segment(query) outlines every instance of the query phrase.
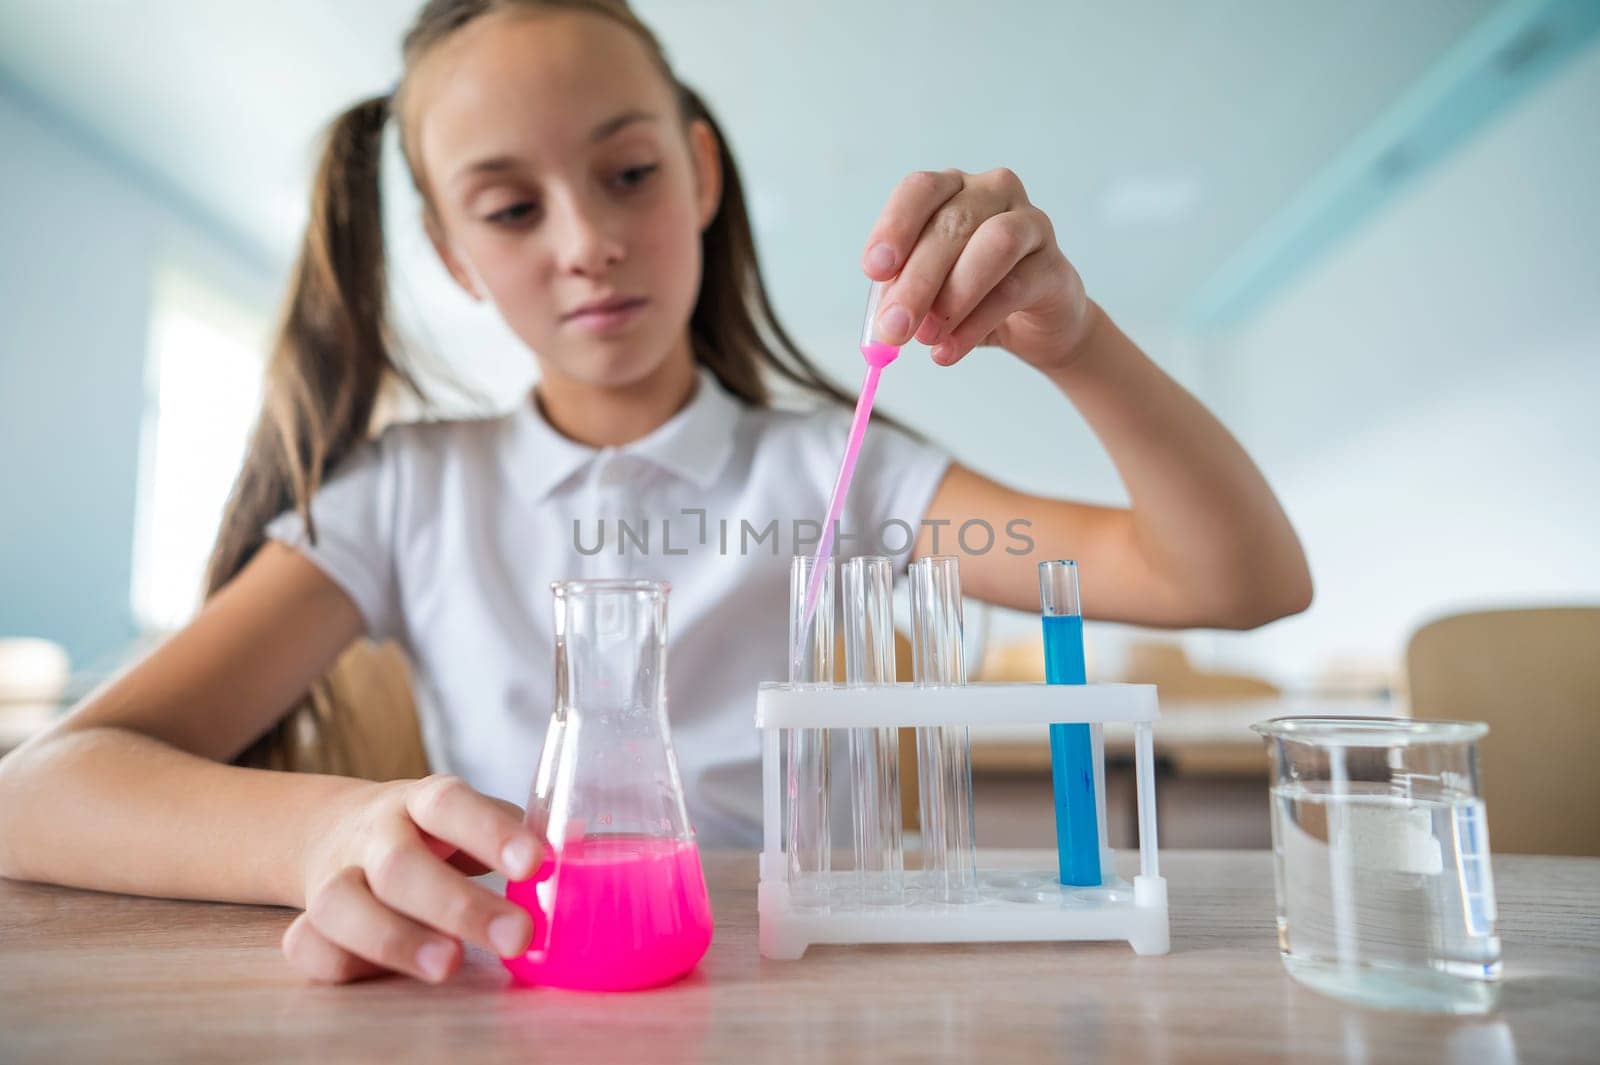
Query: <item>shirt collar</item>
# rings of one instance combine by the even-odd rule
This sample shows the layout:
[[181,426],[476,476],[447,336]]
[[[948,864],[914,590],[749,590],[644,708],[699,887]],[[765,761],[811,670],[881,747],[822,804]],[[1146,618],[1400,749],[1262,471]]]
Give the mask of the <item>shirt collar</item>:
[[554,429],[539,410],[531,395],[519,407],[512,425],[513,445],[507,452],[510,479],[523,487],[534,502],[543,500],[604,451],[636,456],[702,488],[709,487],[724,468],[734,448],[734,430],[742,408],[739,400],[727,392],[709,369],[697,365],[697,388],[686,406],[646,436],[620,447],[599,449],[573,441]]

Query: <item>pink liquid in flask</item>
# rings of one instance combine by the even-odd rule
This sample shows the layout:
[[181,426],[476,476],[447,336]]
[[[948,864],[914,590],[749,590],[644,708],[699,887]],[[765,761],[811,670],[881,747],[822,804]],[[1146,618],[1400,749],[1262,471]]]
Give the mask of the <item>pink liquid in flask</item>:
[[697,847],[693,841],[639,836],[594,836],[567,844],[531,879],[507,884],[507,897],[527,910],[535,922],[532,945],[524,955],[503,962],[518,984],[580,990],[634,990],[664,985],[689,973],[703,956],[712,941],[713,921]]

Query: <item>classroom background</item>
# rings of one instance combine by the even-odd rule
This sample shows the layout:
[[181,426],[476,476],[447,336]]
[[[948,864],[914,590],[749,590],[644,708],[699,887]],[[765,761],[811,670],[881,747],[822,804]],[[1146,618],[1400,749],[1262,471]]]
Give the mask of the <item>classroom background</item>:
[[[1295,712],[1406,713],[1490,720],[1484,767],[1496,849],[1600,854],[1599,799],[1579,771],[1538,773],[1540,798],[1589,810],[1548,839],[1497,780],[1595,748],[1600,634],[1600,196],[1600,7],[1591,3],[1422,0],[1339,3],[923,3],[911,19],[899,3],[643,0],[634,4],[723,122],[748,184],[762,263],[780,315],[802,346],[848,388],[860,377],[861,242],[896,179],[917,168],[1011,166],[1047,213],[1094,299],[1237,434],[1281,496],[1310,556],[1317,598],[1309,612],[1248,633],[1157,632],[1093,623],[1087,629],[1090,679],[1152,681],[1162,686],[1162,844],[1175,847],[1265,847],[1264,760],[1249,721]],[[94,687],[193,613],[201,568],[257,406],[264,348],[305,219],[316,133],[346,104],[391,85],[412,0],[243,4],[5,0],[0,22],[0,751]],[[959,460],[1023,488],[1111,504],[1126,502],[1115,471],[1085,426],[1017,360],[988,351],[941,370],[911,347],[879,407],[947,446]],[[532,384],[533,363],[498,320],[451,287],[417,225],[417,203],[391,142],[385,175],[394,307],[407,342],[440,357],[476,394],[443,389],[434,415],[508,409]],[[1039,736],[974,731],[980,835],[996,843],[1048,845],[1048,808],[1019,798],[1048,788],[1048,748]],[[1037,618],[970,605],[966,644],[974,679],[1042,677]]]

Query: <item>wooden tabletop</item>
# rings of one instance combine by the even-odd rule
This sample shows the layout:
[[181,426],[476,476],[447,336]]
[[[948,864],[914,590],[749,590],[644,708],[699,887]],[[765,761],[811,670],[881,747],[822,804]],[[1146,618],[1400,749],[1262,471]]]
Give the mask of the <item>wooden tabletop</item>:
[[277,950],[291,915],[284,910],[131,898],[0,881],[0,1062],[313,1060],[318,1061],[582,1062],[935,1061],[1459,1061],[1485,1065],[1515,1061],[1595,1061],[1600,1048],[1600,859],[1501,856],[1494,859],[1507,977],[1497,1014],[1464,1020],[1349,1007],[1298,986],[1284,974],[1276,952],[1270,860],[1265,852],[1179,852],[1161,856],[1170,889],[1173,951],[1167,956],[1137,958],[1125,944],[1016,945],[814,948],[798,962],[770,962],[757,955],[753,854],[712,853],[705,858],[717,921],[715,944],[695,975],[654,993],[599,995],[512,988],[495,958],[475,951],[453,983],[434,988],[396,977],[340,988],[299,983]]

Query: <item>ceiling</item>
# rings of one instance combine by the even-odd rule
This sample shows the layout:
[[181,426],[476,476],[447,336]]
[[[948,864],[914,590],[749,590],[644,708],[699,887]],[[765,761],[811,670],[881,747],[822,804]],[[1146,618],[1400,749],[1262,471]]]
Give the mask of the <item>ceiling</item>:
[[[1100,301],[1124,319],[1177,329],[1196,294],[1229,258],[1492,6],[1489,0],[1349,0],[1336,4],[1275,2],[926,2],[915,5],[854,0],[638,0],[636,6],[663,38],[682,78],[699,87],[719,113],[750,185],[761,252],[778,305],[804,336],[807,319],[858,315],[863,288],[856,264],[867,229],[898,176],[917,168],[1011,166],[1055,220],[1060,240]],[[312,142],[321,125],[353,99],[388,86],[397,74],[398,43],[416,0],[277,0],[271,4],[201,0],[7,0],[0,8],[0,71],[252,248],[274,270],[288,262],[304,216]],[[400,254],[425,254],[425,248],[400,240]]]

